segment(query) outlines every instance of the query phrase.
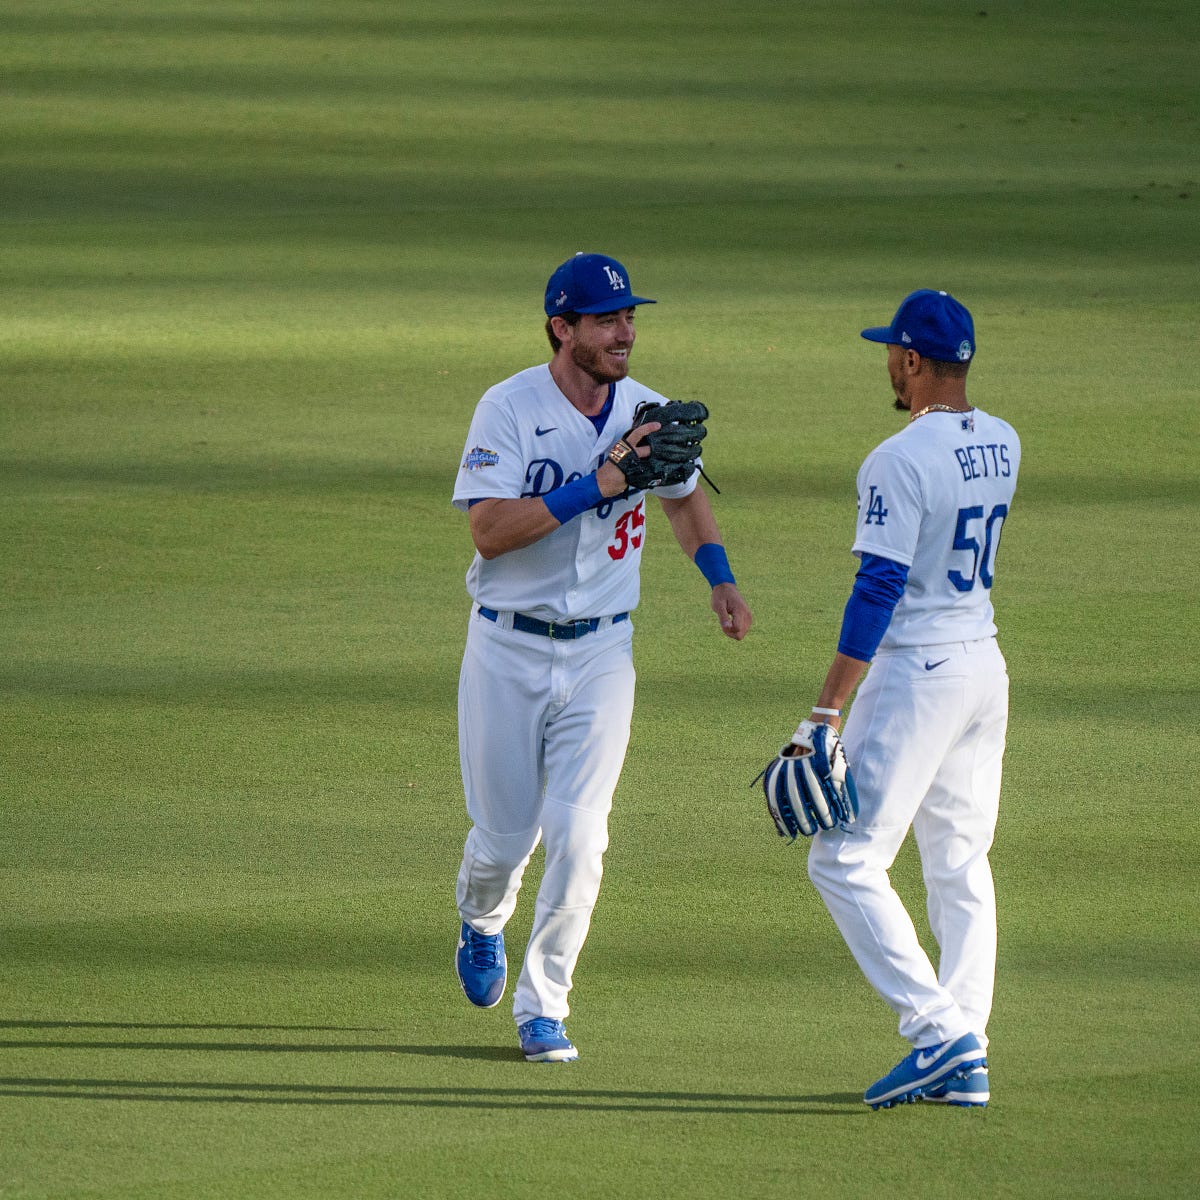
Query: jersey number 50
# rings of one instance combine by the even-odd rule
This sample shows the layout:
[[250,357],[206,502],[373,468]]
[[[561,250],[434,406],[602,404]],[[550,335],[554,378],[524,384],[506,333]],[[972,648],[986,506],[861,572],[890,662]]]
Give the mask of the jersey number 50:
[[990,589],[993,585],[996,554],[1004,520],[1009,512],[1008,504],[998,504],[991,511],[984,523],[982,549],[977,536],[972,536],[972,524],[984,520],[984,510],[982,506],[965,507],[958,511],[953,547],[954,551],[969,551],[972,556],[972,566],[970,575],[966,577],[957,570],[949,570],[948,579],[959,592],[968,592],[974,587],[977,578],[985,589]]

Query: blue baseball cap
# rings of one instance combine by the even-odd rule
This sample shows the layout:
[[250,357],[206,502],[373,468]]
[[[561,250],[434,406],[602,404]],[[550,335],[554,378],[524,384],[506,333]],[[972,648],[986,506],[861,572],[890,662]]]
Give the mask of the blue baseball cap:
[[913,292],[903,300],[889,326],[864,329],[860,334],[864,339],[914,350],[922,356],[949,362],[968,362],[976,352],[973,320],[967,308],[944,291],[922,289]]
[[558,267],[548,281],[545,297],[545,313],[550,316],[572,311],[583,314],[600,314],[657,301],[633,295],[629,287],[627,270],[619,261],[604,255],[579,252]]

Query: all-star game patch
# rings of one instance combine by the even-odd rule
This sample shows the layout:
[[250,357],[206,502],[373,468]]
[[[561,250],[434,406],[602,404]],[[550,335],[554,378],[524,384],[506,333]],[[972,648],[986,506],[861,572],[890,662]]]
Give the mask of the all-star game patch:
[[479,470],[488,467],[497,465],[499,461],[499,454],[494,451],[479,447],[475,447],[469,451],[462,465],[462,469],[466,471]]

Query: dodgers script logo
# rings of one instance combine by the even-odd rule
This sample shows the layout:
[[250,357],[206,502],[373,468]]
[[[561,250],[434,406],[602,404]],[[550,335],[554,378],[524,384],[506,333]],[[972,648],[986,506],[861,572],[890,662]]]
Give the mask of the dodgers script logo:
[[499,454],[494,451],[476,446],[469,451],[462,465],[462,469],[466,471],[478,470],[499,464]]
[[[533,460],[528,464],[525,477],[526,490],[521,493],[521,498],[541,497],[582,477],[580,472],[575,472],[568,476],[561,465],[552,458],[541,458]],[[605,521],[611,514],[620,496],[601,501],[594,509],[596,516]]]
[[522,498],[538,497],[543,496],[570,481],[564,479],[564,471],[561,465],[551,458],[540,458],[529,463],[525,476],[526,490],[522,492]]

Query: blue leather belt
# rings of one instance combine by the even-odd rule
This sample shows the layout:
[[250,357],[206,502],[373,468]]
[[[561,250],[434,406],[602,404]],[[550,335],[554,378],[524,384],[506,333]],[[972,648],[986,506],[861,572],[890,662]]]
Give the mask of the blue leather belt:
[[[597,630],[602,618],[581,619],[565,623],[548,622],[519,613],[513,613],[513,628],[519,631],[548,637],[559,640],[571,640],[579,638]],[[479,615],[495,623],[500,615],[497,611],[478,605]],[[612,620],[613,624],[627,620],[629,616],[628,612],[613,615]]]

